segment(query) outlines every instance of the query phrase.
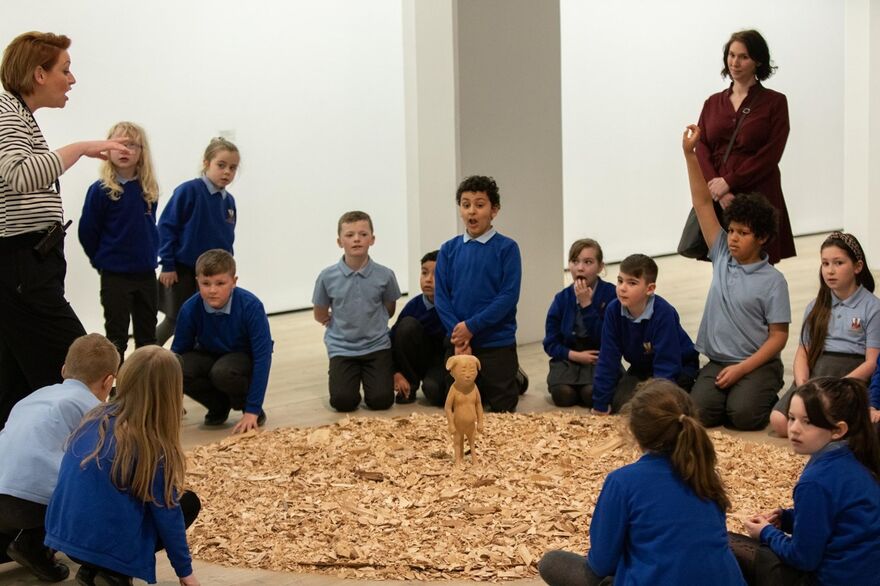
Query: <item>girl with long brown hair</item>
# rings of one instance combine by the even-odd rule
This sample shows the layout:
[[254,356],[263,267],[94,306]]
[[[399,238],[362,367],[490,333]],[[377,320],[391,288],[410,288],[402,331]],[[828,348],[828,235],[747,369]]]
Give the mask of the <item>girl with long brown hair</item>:
[[787,437],[788,407],[795,390],[812,378],[827,376],[855,378],[867,382],[874,373],[880,351],[880,300],[874,294],[874,280],[860,243],[854,235],[843,232],[832,232],[821,245],[820,287],[816,298],[807,305],[799,344],[793,365],[794,383],[788,391],[775,405],[770,418],[771,427],[781,437]]
[[46,515],[46,544],[82,564],[76,578],[79,584],[130,585],[132,576],[155,583],[155,552],[164,548],[183,586],[199,586],[193,573],[185,529],[196,517],[201,504],[195,494],[184,490],[185,461],[180,441],[180,418],[182,410],[182,371],[175,354],[156,346],[148,346],[135,350],[120,370],[117,382],[117,395],[113,400],[90,411],[70,439],[62,462],[57,485]]
[[714,446],[697,418],[696,407],[687,394],[672,382],[662,379],[650,379],[640,385],[629,406],[629,428],[644,454],[638,461],[608,474],[596,505],[590,527],[591,548],[586,557],[565,551],[549,551],[538,564],[541,577],[550,585],[634,584],[692,584],[745,585],[743,578],[728,544],[725,515],[730,503],[717,471]]

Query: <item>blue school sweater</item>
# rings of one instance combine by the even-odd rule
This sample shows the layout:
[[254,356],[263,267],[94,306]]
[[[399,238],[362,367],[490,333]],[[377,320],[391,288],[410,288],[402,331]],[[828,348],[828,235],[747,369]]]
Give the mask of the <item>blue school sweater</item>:
[[880,356],[878,356],[877,366],[870,382],[870,405],[876,409],[880,409]]
[[[165,508],[164,473],[162,465],[157,468],[152,491],[155,503],[145,503],[116,488],[111,480],[110,473],[115,453],[115,441],[106,440],[97,461],[92,459],[83,469],[80,462],[96,447],[99,427],[98,421],[93,421],[74,435],[62,460],[57,485],[49,503],[45,521],[46,545],[82,561],[155,584],[155,545],[160,539],[178,578],[192,574],[191,558],[186,538],[183,514],[179,506]],[[106,438],[112,438],[116,420],[115,416],[110,417]]]
[[163,272],[175,271],[177,262],[193,267],[201,254],[210,249],[223,249],[233,255],[234,231],[237,220],[237,212],[234,198],[228,192],[225,198],[219,193],[211,194],[202,178],[196,178],[182,184],[176,188],[161,215],[158,226],[160,237],[160,245],[159,254]]
[[228,303],[228,312],[207,313],[203,299],[198,293],[189,298],[180,309],[171,350],[179,356],[194,349],[220,355],[235,352],[250,354],[253,369],[244,412],[257,415],[261,412],[269,377],[273,346],[268,319],[263,304],[253,293],[236,286]]
[[445,242],[440,249],[435,270],[435,304],[447,335],[451,335],[453,328],[463,320],[473,335],[471,347],[504,347],[516,344],[516,308],[520,292],[521,274],[521,261],[519,248],[514,240],[495,232],[485,243],[475,240],[464,241],[463,236],[459,235]]
[[880,484],[856,458],[847,445],[814,455],[805,468],[793,492],[794,509],[784,510],[781,520],[781,530],[769,525],[761,531],[760,540],[786,563],[800,570],[813,572],[818,584],[870,585],[880,583]]
[[691,585],[742,586],[746,585],[728,542],[725,515],[716,502],[701,499],[680,479],[667,456],[654,453],[646,453],[636,462],[618,469],[608,474],[596,504],[590,527],[591,548],[587,556],[587,564],[600,577],[614,575],[614,586],[643,585]]
[[588,342],[593,349],[599,349],[603,323],[607,305],[616,298],[616,287],[610,283],[604,282],[599,278],[595,286],[591,305],[583,309],[578,305],[573,285],[566,287],[555,296],[547,314],[543,344],[546,353],[554,360],[568,360],[568,354],[575,342],[576,335],[575,328],[576,314],[580,313],[582,322],[587,332]]
[[93,182],[87,192],[78,229],[79,239],[92,266],[98,270],[122,273],[141,273],[154,271],[157,266],[158,248],[158,232],[156,222],[156,203],[149,204],[144,200],[142,186],[136,178],[122,185],[123,191],[117,201],[110,199],[109,192],[100,181]]
[[394,325],[391,329],[390,336],[393,344],[395,332],[397,328],[397,324],[405,317],[413,317],[421,323],[424,329],[425,334],[432,337],[443,337],[445,332],[436,309],[434,305],[428,308],[423,294],[420,294],[408,301],[399,315]]
[[593,403],[596,410],[607,411],[620,377],[620,360],[624,359],[641,375],[667,379],[674,382],[683,373],[694,377],[699,367],[699,356],[691,340],[680,324],[679,314],[667,301],[658,295],[653,295],[653,312],[649,318],[636,321],[622,315],[620,302],[616,299],[609,304],[606,311],[601,339],[602,345],[594,377],[593,392]]

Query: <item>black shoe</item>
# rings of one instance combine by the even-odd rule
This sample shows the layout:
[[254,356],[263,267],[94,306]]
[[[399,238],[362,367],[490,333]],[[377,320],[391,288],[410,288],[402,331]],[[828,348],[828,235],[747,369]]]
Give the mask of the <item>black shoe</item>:
[[65,580],[69,575],[69,568],[56,560],[53,551],[41,545],[40,549],[30,550],[23,548],[18,541],[14,541],[9,544],[6,552],[9,557],[27,569],[42,581],[51,582],[59,582]]
[[98,572],[93,568],[81,565],[75,577],[76,583],[79,586],[95,586],[95,578]]
[[229,408],[218,410],[209,410],[206,414],[204,420],[204,426],[219,426],[224,424],[227,420],[231,409]]
[[405,397],[403,394],[398,392],[395,396],[395,403],[400,404],[410,404],[416,401],[416,396],[415,392],[410,392],[409,397]]
[[262,427],[265,425],[267,418],[265,411],[264,412],[261,408],[260,414],[258,416],[257,423],[258,427]]
[[132,578],[109,572],[105,570],[97,570],[95,575],[93,584],[96,586],[133,586]]
[[529,379],[525,372],[520,368],[519,368],[516,375],[516,380],[519,387],[519,395],[525,394],[528,389],[529,385]]

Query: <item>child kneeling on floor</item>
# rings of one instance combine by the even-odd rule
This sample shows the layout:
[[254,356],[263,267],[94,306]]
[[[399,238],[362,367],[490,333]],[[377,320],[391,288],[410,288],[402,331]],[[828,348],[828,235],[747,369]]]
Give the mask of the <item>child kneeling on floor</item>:
[[541,577],[551,586],[628,584],[725,585],[745,586],[745,582],[728,543],[725,514],[731,505],[716,469],[716,455],[713,444],[698,419],[695,404],[684,391],[668,380],[650,379],[640,385],[629,405],[629,427],[644,455],[637,461],[608,474],[594,510],[589,532],[591,547],[586,556],[558,550],[546,552],[538,566]]
[[46,513],[46,545],[67,555],[82,566],[75,577],[79,585],[132,585],[132,576],[155,584],[155,552],[164,548],[182,586],[199,586],[193,571],[185,530],[194,520],[200,508],[199,498],[191,491],[184,491],[185,459],[180,441],[180,423],[182,408],[182,374],[178,358],[158,345],[136,349],[120,370],[114,399],[91,410],[70,438],[62,461],[57,484]]

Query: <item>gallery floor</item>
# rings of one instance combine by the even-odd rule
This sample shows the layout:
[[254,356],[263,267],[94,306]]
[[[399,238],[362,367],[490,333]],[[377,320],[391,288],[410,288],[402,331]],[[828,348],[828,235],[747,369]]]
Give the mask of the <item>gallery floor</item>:
[[[317,426],[334,422],[344,417],[384,417],[404,415],[414,411],[434,411],[433,407],[420,403],[395,407],[386,412],[371,412],[364,409],[350,415],[337,414],[329,406],[326,387],[327,359],[322,339],[323,329],[313,321],[310,310],[271,317],[271,325],[275,346],[271,377],[265,405],[268,416],[268,428],[292,426]],[[671,256],[658,259],[659,273],[657,292],[678,308],[684,328],[695,338],[711,274],[711,267],[707,264]],[[777,265],[789,282],[793,321],[789,341],[782,355],[786,370],[786,386],[792,381],[791,368],[804,307],[817,292],[818,250],[825,235],[800,237],[796,240],[799,257],[786,260]],[[341,581],[324,575],[279,573],[259,570],[228,568],[196,561],[194,570],[203,585],[289,585],[320,586]],[[547,358],[539,341],[519,347],[519,361],[532,382],[519,407],[519,412],[539,412],[555,409],[546,390]],[[218,441],[229,433],[231,423],[224,429],[202,429],[203,408],[186,399],[187,414],[183,420],[183,441],[186,448]],[[37,584],[38,580],[14,564],[0,565],[0,584]],[[164,553],[157,556],[159,583],[166,586],[178,583]],[[754,441],[786,443],[770,435],[768,431],[736,434]],[[617,279],[617,265],[608,265],[605,278],[613,283]],[[517,582],[521,584],[543,583],[538,579]],[[66,583],[72,583],[76,565],[69,563],[74,570]]]

